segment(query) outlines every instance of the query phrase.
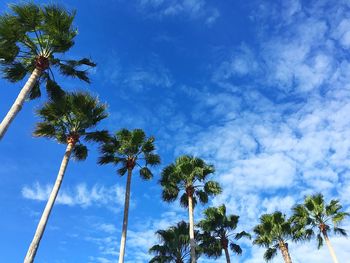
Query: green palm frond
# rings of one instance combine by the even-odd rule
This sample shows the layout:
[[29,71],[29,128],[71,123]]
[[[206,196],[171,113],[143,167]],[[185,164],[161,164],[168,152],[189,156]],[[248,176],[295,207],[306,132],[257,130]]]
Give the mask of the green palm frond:
[[110,138],[109,133],[107,130],[101,130],[99,131],[87,132],[85,135],[85,140],[87,141],[100,142],[104,142],[109,141]]
[[152,179],[153,175],[151,171],[146,167],[144,167],[140,169],[140,174],[141,178],[145,180],[149,180]]
[[269,248],[265,251],[264,255],[264,259],[267,261],[269,261],[273,259],[277,254],[277,249],[275,248]]
[[241,255],[243,251],[242,250],[240,246],[236,244],[232,243],[230,245],[230,249],[234,252],[239,255]]
[[73,158],[78,161],[84,160],[86,159],[88,154],[88,150],[86,146],[79,143],[77,144],[76,144],[73,150]]
[[36,82],[33,87],[30,91],[29,95],[29,99],[32,100],[37,98],[41,96],[40,85],[40,83],[38,82]]
[[171,202],[176,200],[180,191],[180,189],[179,188],[175,186],[170,186],[170,185],[166,187],[163,187],[162,195],[162,199],[167,202]]
[[63,98],[65,94],[65,93],[59,85],[47,75],[49,75],[48,73],[46,76],[46,91],[48,95],[48,97],[52,100],[56,101]]
[[26,75],[28,71],[27,69],[22,63],[18,62],[15,62],[3,68],[3,77],[8,80],[12,82],[17,82],[23,79]]
[[145,152],[144,156],[146,163],[146,165],[150,165],[152,166],[160,164],[160,158],[158,154],[146,153]]
[[122,166],[121,168],[117,169],[117,173],[121,176],[124,176],[127,172],[128,170],[126,166]]
[[212,181],[207,181],[204,186],[204,191],[209,195],[217,195],[221,193],[222,191],[222,190],[218,182]]
[[245,238],[251,239],[251,235],[248,233],[244,231],[240,232],[236,234],[235,235],[234,239],[238,240],[242,238],[243,237],[247,237]]
[[206,192],[202,190],[198,190],[196,191],[195,192],[195,196],[197,197],[201,204],[205,204],[208,203],[209,199],[207,192]]

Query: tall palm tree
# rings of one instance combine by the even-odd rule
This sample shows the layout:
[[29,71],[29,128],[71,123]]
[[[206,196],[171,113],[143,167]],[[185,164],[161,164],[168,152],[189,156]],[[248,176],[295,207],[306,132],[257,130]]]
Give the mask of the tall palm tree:
[[204,211],[205,218],[198,223],[198,224],[203,231],[202,237],[202,241],[201,245],[205,254],[209,257],[217,258],[222,256],[222,251],[224,250],[227,262],[230,263],[230,257],[228,247],[230,246],[231,250],[237,254],[242,254],[242,250],[240,246],[233,242],[230,238],[232,235],[234,240],[238,240],[243,237],[247,237],[250,238],[250,235],[244,231],[238,233],[232,232],[236,229],[239,220],[239,216],[235,215],[226,215],[226,209],[225,205],[222,205],[218,207],[210,207]]
[[101,146],[101,156],[98,161],[101,165],[110,163],[120,167],[117,171],[122,176],[127,173],[127,179],[125,195],[124,216],[123,221],[122,234],[120,246],[119,263],[123,263],[124,261],[125,248],[127,231],[131,182],[133,170],[137,166],[140,168],[139,173],[142,179],[149,180],[154,176],[148,166],[154,166],[160,164],[160,159],[159,155],[155,154],[154,137],[149,137],[147,138],[143,130],[137,129],[130,131],[126,129],[123,129],[119,131]]
[[61,90],[54,80],[53,71],[53,66],[63,75],[76,77],[84,81],[89,82],[87,71],[88,67],[93,67],[96,65],[89,59],[85,58],[78,60],[66,60],[62,59],[62,55],[68,51],[74,44],[74,39],[77,34],[77,30],[72,25],[75,16],[75,12],[69,12],[63,8],[57,5],[50,5],[40,6],[28,1],[27,3],[15,4],[9,5],[12,12],[6,13],[0,16],[0,68],[5,78],[12,82],[17,82],[29,75],[29,77],[12,106],[0,125],[0,141],[13,120],[21,109],[26,99],[33,99],[41,95],[40,88],[41,84],[46,83],[46,88],[50,97],[59,97],[63,95]]
[[108,138],[108,132],[104,131],[97,131],[92,129],[102,120],[107,117],[106,106],[102,104],[95,98],[86,93],[67,93],[60,101],[51,101],[45,104],[42,108],[38,110],[38,115],[41,117],[42,121],[38,123],[34,132],[34,136],[40,137],[44,137],[56,140],[59,143],[66,144],[66,150],[54,185],[38,225],[33,239],[30,245],[23,263],[33,263],[39,244],[42,237],[52,209],[62,183],[63,178],[69,161],[72,155],[75,160],[82,160],[86,159],[88,152],[87,148],[82,141],[101,141]]
[[193,211],[198,199],[203,204],[208,203],[208,196],[212,196],[221,193],[221,187],[216,181],[208,181],[207,179],[210,174],[214,173],[214,167],[205,163],[202,159],[191,156],[185,155],[177,158],[175,162],[163,169],[160,182],[163,189],[162,194],[164,201],[168,202],[172,202],[176,200],[181,190],[180,204],[184,207],[188,207],[189,219],[189,223],[190,227],[189,231],[191,250],[191,262],[196,263],[196,253],[195,249],[196,245],[194,233],[194,226]]
[[325,204],[324,198],[322,194],[316,194],[305,197],[304,204],[299,204],[292,208],[294,213],[292,219],[294,223],[304,229],[306,235],[306,239],[310,239],[316,235],[318,243],[318,249],[323,245],[323,240],[325,241],[329,250],[334,263],[338,263],[338,261],[335,252],[329,239],[329,234],[332,229],[335,234],[339,234],[343,236],[347,235],[345,229],[339,227],[339,224],[350,214],[342,211],[342,206],[340,205],[338,200],[331,200],[329,204]]
[[284,259],[285,263],[292,263],[292,261],[289,252],[288,245],[287,241],[297,239],[298,235],[297,231],[292,227],[290,220],[286,219],[285,215],[280,212],[281,211],[277,211],[271,214],[265,214],[260,217],[260,223],[254,229],[254,233],[257,235],[253,243],[254,244],[267,248],[263,258],[267,261],[271,260],[277,253],[278,249],[280,250]]
[[[171,262],[180,263],[190,262],[190,246],[189,229],[189,225],[183,221],[182,221],[173,226],[165,230],[158,230],[156,233],[160,240],[161,244],[155,245],[150,248],[149,252],[155,255],[149,262],[152,263],[173,263]],[[195,230],[196,234],[196,241],[198,242],[200,238],[199,232]],[[198,250],[196,255],[200,255]]]

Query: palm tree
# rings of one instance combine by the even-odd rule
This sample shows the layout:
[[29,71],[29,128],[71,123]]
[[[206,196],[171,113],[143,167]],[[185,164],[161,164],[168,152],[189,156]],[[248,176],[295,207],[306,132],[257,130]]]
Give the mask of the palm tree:
[[281,211],[277,211],[272,214],[265,214],[260,217],[260,224],[255,227],[254,230],[256,237],[252,244],[254,244],[267,248],[263,258],[267,261],[271,260],[277,253],[278,248],[281,252],[285,262],[288,263],[292,263],[292,261],[289,252],[287,240],[296,240],[298,235],[291,224],[291,221],[286,219],[285,215],[280,212]]
[[123,129],[119,131],[101,146],[101,156],[98,161],[100,165],[111,163],[120,167],[117,171],[122,176],[127,173],[127,179],[125,197],[124,213],[121,242],[120,246],[119,263],[124,263],[125,246],[127,233],[128,218],[132,172],[136,166],[139,166],[139,173],[142,179],[149,180],[154,176],[148,167],[148,165],[153,166],[160,164],[160,159],[159,155],[155,154],[154,137],[147,138],[143,130],[137,129],[130,131],[126,129]]
[[11,108],[3,120],[0,125],[0,140],[4,135],[13,120],[21,109],[26,99],[33,99],[41,95],[40,89],[40,85],[46,82],[46,88],[48,93],[51,98],[63,96],[63,92],[54,80],[53,71],[53,67],[57,68],[62,75],[76,77],[88,83],[87,68],[96,66],[90,59],[85,58],[78,60],[65,60],[56,55],[65,54],[74,44],[74,39],[77,34],[77,30],[72,25],[75,16],[75,12],[69,12],[57,5],[50,5],[40,6],[28,1],[27,3],[15,4],[10,5],[11,13],[6,13],[0,16],[0,68],[5,78],[12,82],[17,82],[30,75]]
[[91,130],[103,119],[107,117],[106,106],[102,104],[95,98],[86,93],[67,93],[60,101],[51,101],[45,104],[42,108],[38,110],[38,115],[41,117],[42,121],[38,123],[34,132],[34,136],[40,137],[44,137],[56,140],[59,143],[66,144],[66,150],[53,188],[38,225],[33,239],[30,245],[23,263],[33,263],[39,244],[42,237],[52,209],[62,183],[63,178],[69,161],[71,156],[77,160],[82,160],[86,159],[88,152],[87,148],[82,142],[83,139],[87,141],[101,141],[108,138],[108,132]]
[[[148,263],[169,263],[173,262],[178,263],[184,263],[190,261],[190,246],[189,229],[189,225],[183,221],[182,221],[173,226],[165,230],[158,230],[156,233],[160,240],[161,244],[152,246],[149,251],[151,253],[156,255]],[[196,240],[199,241],[200,237],[199,232],[195,230],[196,234]],[[199,255],[199,251],[197,251],[197,255]]]
[[216,195],[221,193],[221,188],[217,182],[213,181],[207,181],[207,177],[215,171],[213,166],[205,163],[202,159],[191,156],[185,155],[177,158],[175,162],[163,169],[160,182],[163,189],[162,194],[164,201],[168,202],[172,202],[176,200],[181,190],[183,192],[180,198],[180,204],[184,207],[188,207],[189,219],[189,223],[190,227],[189,231],[191,250],[191,262],[196,263],[196,254],[195,249],[196,245],[194,233],[194,226],[193,211],[198,199],[203,204],[208,203],[208,196]]
[[236,244],[231,240],[228,239],[232,236],[236,241],[243,237],[247,237],[250,238],[250,235],[244,231],[237,233],[232,232],[236,229],[239,220],[239,216],[233,215],[226,216],[226,209],[225,205],[222,205],[218,207],[210,207],[204,211],[205,218],[198,223],[198,224],[203,231],[202,238],[202,245],[203,251],[208,257],[212,257],[216,259],[222,256],[222,251],[224,250],[227,262],[231,263],[229,253],[228,246],[230,246],[231,250],[237,254],[242,254],[242,250],[240,246]]
[[331,243],[328,236],[332,228],[335,234],[339,234],[343,236],[347,235],[345,229],[339,227],[339,224],[350,214],[342,211],[342,206],[340,205],[338,200],[331,200],[329,204],[325,204],[324,198],[322,194],[316,194],[305,197],[304,204],[296,205],[293,209],[294,214],[292,217],[293,222],[300,227],[304,229],[306,235],[306,239],[310,239],[315,236],[315,231],[317,232],[316,236],[318,243],[318,249],[323,245],[323,239],[327,245],[334,263],[338,263],[337,258]]

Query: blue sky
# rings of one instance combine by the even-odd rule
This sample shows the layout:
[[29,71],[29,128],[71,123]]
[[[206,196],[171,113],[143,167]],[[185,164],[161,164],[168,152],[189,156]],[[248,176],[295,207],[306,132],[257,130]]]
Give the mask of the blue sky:
[[[74,58],[89,56],[99,65],[92,73],[92,85],[88,86],[76,80],[60,78],[60,84],[68,90],[89,90],[109,105],[110,117],[100,126],[115,131],[121,128],[143,128],[147,134],[155,136],[158,151],[162,158],[162,166],[154,171],[155,177],[151,182],[144,182],[135,174],[132,184],[132,202],[129,220],[126,262],[145,262],[149,259],[148,248],[156,242],[155,231],[187,218],[187,212],[176,203],[168,205],[160,200],[161,189],[158,183],[160,169],[174,160],[176,156],[186,153],[197,155],[214,164],[217,170],[214,178],[222,184],[224,190],[222,195],[212,200],[213,205],[226,204],[228,211],[241,216],[240,229],[250,231],[262,213],[271,212],[278,209],[289,215],[291,205],[301,201],[306,194],[323,192],[327,199],[339,198],[348,212],[350,204],[350,124],[349,120],[350,104],[350,6],[348,1],[220,1],[198,0],[133,0],[75,1],[61,1],[66,8],[78,10],[75,24],[79,30],[75,46],[66,56]],[[72,161],[69,165],[60,194],[51,216],[37,255],[37,263],[102,263],[115,262],[118,257],[124,194],[125,179],[117,176],[113,167],[97,167],[96,162],[98,153],[95,145],[90,145],[88,160],[79,163]],[[31,133],[37,119],[33,112],[46,101],[44,97],[27,103],[1,142],[0,151],[1,262],[16,263],[23,259],[36,227],[51,186],[54,182],[65,147],[52,141],[32,137]],[[315,242],[300,245],[289,244],[293,262],[330,262],[330,255],[325,247],[317,252]],[[0,114],[5,115],[23,83],[12,84],[0,79]],[[263,250],[250,246],[249,242],[241,242],[244,249],[242,257],[232,256],[234,262],[261,263]],[[331,237],[341,263],[350,258],[349,239]],[[198,206],[195,215],[196,220],[200,219],[203,207]],[[7,1],[0,0],[0,11],[6,10]],[[346,220],[344,227],[350,231],[350,221]],[[279,255],[274,262],[282,262]],[[200,262],[213,262],[204,258]]]

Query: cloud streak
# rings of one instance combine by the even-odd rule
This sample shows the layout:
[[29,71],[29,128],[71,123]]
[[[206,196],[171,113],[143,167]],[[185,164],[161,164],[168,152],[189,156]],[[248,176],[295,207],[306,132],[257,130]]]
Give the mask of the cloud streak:
[[[72,206],[79,206],[85,208],[92,206],[103,206],[110,207],[114,209],[120,208],[124,203],[124,191],[123,187],[116,185],[109,187],[104,186],[100,185],[94,185],[89,188],[86,184],[82,183],[68,189],[62,189],[58,195],[56,202],[56,204]],[[37,182],[31,186],[24,186],[21,192],[23,197],[26,199],[38,201],[47,201],[52,189],[52,185],[42,185]]]

